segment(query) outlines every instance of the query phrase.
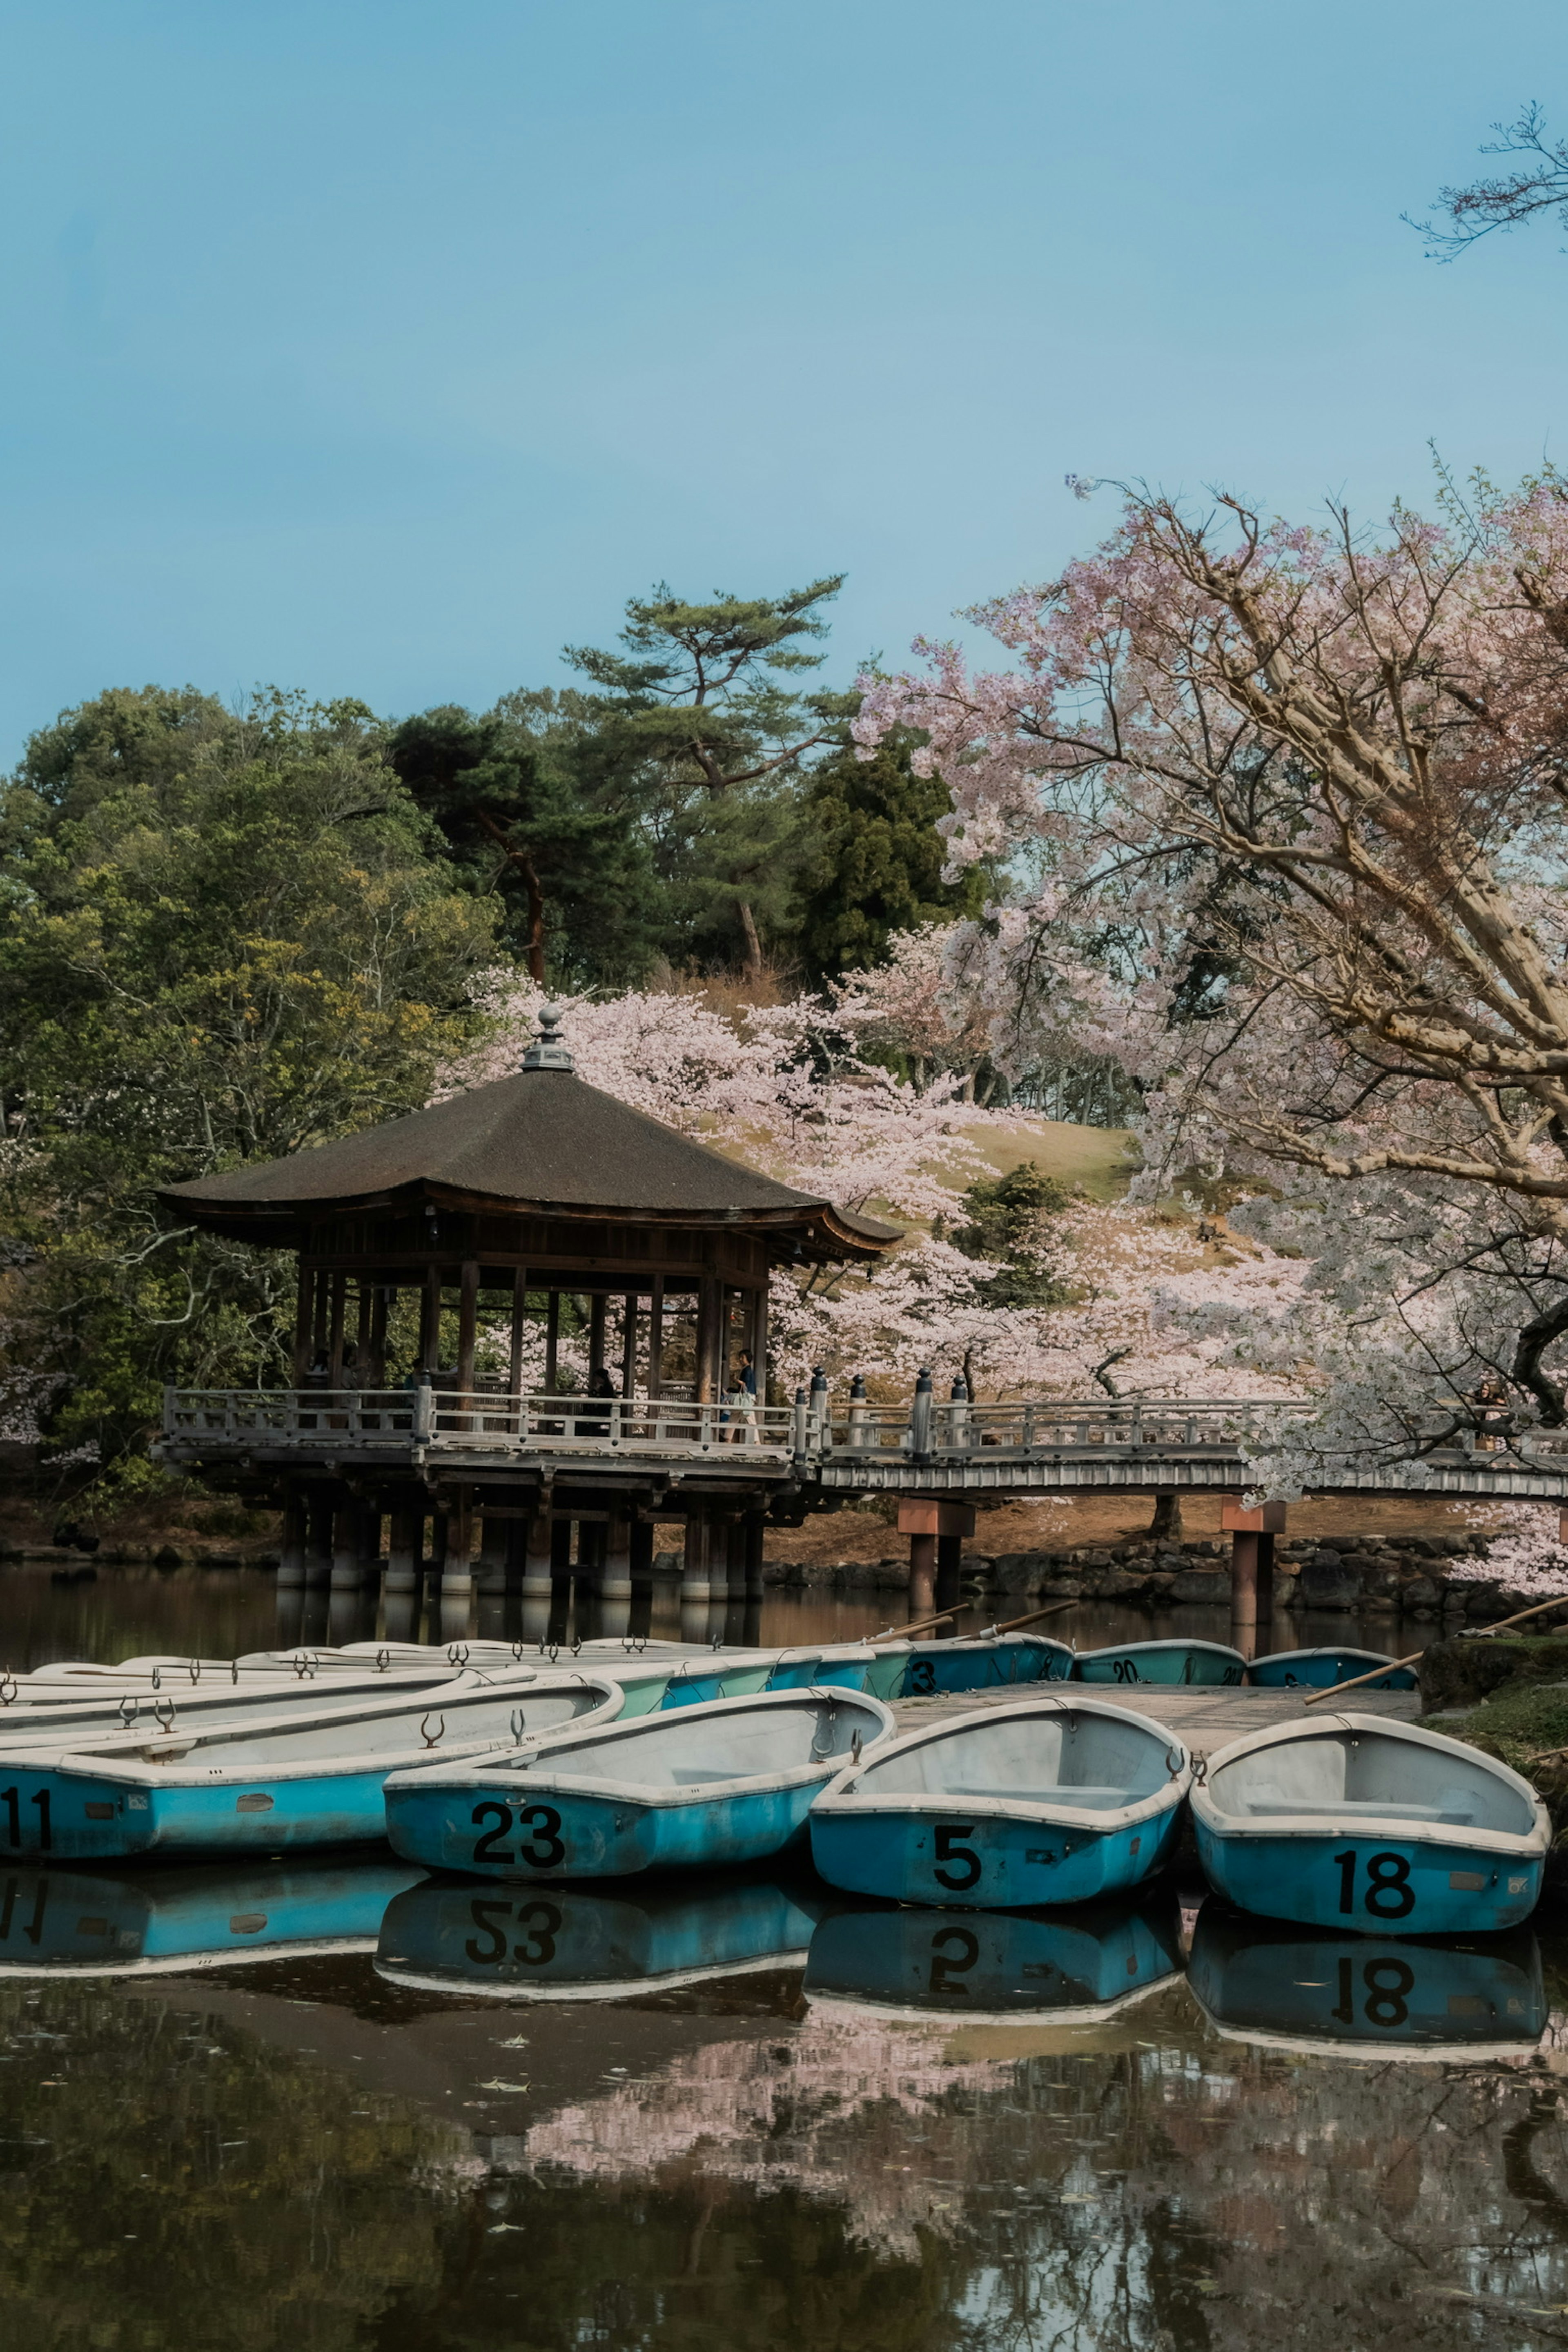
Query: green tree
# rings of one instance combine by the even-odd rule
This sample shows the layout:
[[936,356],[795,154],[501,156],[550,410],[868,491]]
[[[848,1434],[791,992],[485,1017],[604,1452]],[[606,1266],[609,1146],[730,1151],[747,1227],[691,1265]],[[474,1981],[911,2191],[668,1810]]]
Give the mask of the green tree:
[[1071,1295],[1049,1263],[1050,1223],[1067,1207],[1068,1195],[1059,1181],[1046,1174],[1034,1161],[1026,1161],[1000,1176],[977,1180],[962,1196],[966,1219],[948,1234],[953,1245],[968,1256],[996,1262],[997,1271],[976,1285],[978,1296],[987,1304],[998,1307],[1038,1307],[1060,1303]]
[[620,652],[568,646],[564,657],[598,689],[592,700],[601,760],[634,781],[677,933],[693,955],[723,958],[739,946],[748,972],[761,973],[766,940],[787,930],[792,878],[799,853],[799,791],[812,751],[838,741],[856,698],[792,683],[821,667],[826,656],[808,648],[828,633],[820,608],[837,594],[844,575],[830,575],[774,599],[743,599],[721,593],[707,604],[684,603],[661,583],[648,598],[629,600]]
[[873,759],[863,761],[847,744],[816,768],[805,793],[805,835],[809,846],[800,877],[796,919],[799,948],[812,979],[819,980],[882,962],[893,934],[980,913],[989,887],[985,868],[973,866],[953,885],[942,881],[944,845],[936,823],[951,810],[947,790],[940,779],[915,776],[910,757],[917,738],[898,730],[881,741]]
[[455,706],[441,706],[403,721],[390,736],[387,758],[416,802],[438,824],[452,859],[477,890],[500,898],[502,940],[542,986],[552,965],[557,977],[610,982],[633,977],[649,961],[652,878],[648,848],[635,828],[633,804],[605,774],[591,733],[572,717],[545,709],[546,698],[518,696],[480,717]]
[[363,706],[268,695],[237,716],[202,697],[148,690],[103,695],[36,738],[0,800],[5,897],[0,901],[0,1092],[7,1139],[0,1164],[15,1244],[5,1295],[5,1360],[13,1390],[31,1387],[59,1450],[96,1460],[99,1475],[133,1478],[164,1380],[229,1384],[279,1377],[291,1318],[291,1270],[281,1257],[184,1234],[158,1213],[158,1187],[244,1160],[289,1152],[419,1105],[440,1062],[476,1032],[466,984],[493,953],[491,912],[457,887],[436,835],[383,758],[382,731]]

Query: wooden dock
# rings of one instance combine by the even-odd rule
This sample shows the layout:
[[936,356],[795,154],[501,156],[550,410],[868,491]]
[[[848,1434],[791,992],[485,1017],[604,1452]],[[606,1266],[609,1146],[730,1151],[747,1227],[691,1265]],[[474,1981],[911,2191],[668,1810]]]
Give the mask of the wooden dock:
[[[1070,1705],[1074,1694],[1113,1701],[1155,1719],[1176,1733],[1195,1758],[1206,1755],[1247,1734],[1295,1720],[1331,1720],[1337,1710],[1331,1701],[1309,1708],[1302,1692],[1204,1687],[1079,1685],[1008,1685],[982,1691],[903,1699],[890,1703],[900,1733],[1034,1697],[1051,1697]],[[1414,1721],[1421,1712],[1419,1691],[1398,1692],[1368,1688],[1348,1693],[1341,1704],[1347,1710],[1404,1721]]]

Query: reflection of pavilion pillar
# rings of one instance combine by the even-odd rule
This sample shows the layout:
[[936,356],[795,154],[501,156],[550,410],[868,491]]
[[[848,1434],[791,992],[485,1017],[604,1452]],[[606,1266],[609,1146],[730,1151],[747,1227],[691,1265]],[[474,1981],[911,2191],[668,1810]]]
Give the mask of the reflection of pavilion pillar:
[[471,1544],[472,1540],[472,1504],[467,1490],[459,1490],[458,1498],[447,1519],[447,1537],[441,1584],[443,1603],[449,1600],[467,1601],[472,1588]]
[[[972,1506],[911,1499],[900,1502],[898,1529],[910,1538],[910,1552],[909,1606],[910,1622],[931,1614],[935,1607],[952,1606],[957,1601],[963,1537],[973,1531],[974,1515]],[[938,1592],[939,1570],[952,1588],[950,1596]]]
[[332,1525],[332,1547],[330,1575],[331,1590],[335,1592],[358,1591],[361,1581],[362,1511],[358,1505],[350,1505],[336,1510]]
[[507,1542],[510,1522],[486,1512],[482,1515],[479,1556],[476,1588],[482,1597],[504,1596],[507,1578]]
[[379,1505],[363,1504],[358,1510],[358,1574],[361,1590],[379,1591],[381,1574],[382,1513]]
[[605,1532],[605,1550],[600,1590],[601,1602],[599,1632],[606,1638],[623,1637],[629,1628],[632,1595],[631,1547],[632,1520],[626,1512],[612,1512]]
[[305,1558],[305,1585],[308,1590],[324,1589],[330,1583],[332,1567],[333,1530],[333,1512],[330,1495],[312,1496],[307,1507],[308,1532]]
[[654,1526],[650,1519],[636,1517],[630,1520],[628,1554],[630,1577],[634,1593],[651,1592],[653,1580]]
[[281,1515],[280,1552],[277,1579],[278,1589],[294,1591],[303,1589],[306,1574],[306,1547],[308,1525],[305,1505],[297,1497],[289,1497]]
[[1273,1559],[1275,1536],[1286,1528],[1286,1506],[1281,1502],[1269,1502],[1247,1510],[1237,1498],[1222,1500],[1221,1528],[1232,1534],[1231,1613],[1232,1645],[1250,1660],[1257,1654],[1258,1627],[1269,1628],[1273,1612]]
[[523,1555],[522,1593],[525,1600],[537,1600],[548,1603],[551,1590],[552,1519],[549,1509],[536,1510],[527,1524]]
[[680,1593],[681,1606],[700,1602],[706,1605],[710,1597],[710,1575],[711,1524],[703,1507],[695,1501],[689,1505],[686,1523]]
[[414,1594],[418,1586],[424,1514],[420,1510],[400,1509],[390,1514],[388,1559],[384,1589],[387,1597]]
[[765,1517],[762,1512],[751,1512],[746,1515],[742,1523],[743,1530],[744,1589],[746,1601],[754,1602],[762,1600],[763,1589],[763,1557]]

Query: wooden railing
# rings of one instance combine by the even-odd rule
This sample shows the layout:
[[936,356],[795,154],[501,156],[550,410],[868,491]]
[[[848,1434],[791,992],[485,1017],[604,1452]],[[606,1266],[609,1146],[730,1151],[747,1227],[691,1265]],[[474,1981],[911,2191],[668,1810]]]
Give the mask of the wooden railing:
[[[268,1391],[166,1390],[163,1438],[180,1453],[272,1453],[279,1450],[368,1457],[451,1453],[467,1454],[718,1455],[844,1471],[891,1458],[930,1465],[1141,1456],[1246,1458],[1249,1441],[1312,1407],[1296,1401],[1040,1402],[977,1405],[917,1393],[908,1405],[882,1406],[799,1391],[792,1406],[702,1404],[677,1396],[622,1399],[457,1391],[423,1383],[412,1389]],[[1465,1431],[1431,1458],[1445,1463],[1543,1467],[1560,1475],[1568,1454],[1568,1431],[1531,1430],[1503,1442]]]

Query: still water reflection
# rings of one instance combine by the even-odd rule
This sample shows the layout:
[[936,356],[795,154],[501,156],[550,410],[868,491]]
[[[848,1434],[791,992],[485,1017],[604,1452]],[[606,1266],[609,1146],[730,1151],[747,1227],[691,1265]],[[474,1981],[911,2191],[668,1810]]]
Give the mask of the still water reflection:
[[[261,2352],[729,2352],[733,2346],[856,2352],[1221,2352],[1221,2347],[1498,2349],[1568,2344],[1568,1941],[1554,1925],[1470,1946],[1334,1937],[1250,1920],[1165,1886],[1138,1903],[1016,1916],[867,1906],[794,1874],[584,1889],[428,1879],[379,1849],[310,1861],[135,1870],[0,1869],[0,2273],[7,2341],[30,2347]],[[183,1627],[110,1624],[96,1651],[260,1646],[271,1627],[198,1628],[189,1605]],[[82,1621],[37,1636],[82,1652]]]

